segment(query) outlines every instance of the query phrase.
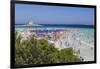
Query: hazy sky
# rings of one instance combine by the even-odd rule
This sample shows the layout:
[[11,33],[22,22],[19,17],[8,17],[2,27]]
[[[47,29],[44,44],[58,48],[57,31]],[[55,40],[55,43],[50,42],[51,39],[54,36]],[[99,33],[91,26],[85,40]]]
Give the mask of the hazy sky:
[[34,23],[41,24],[74,24],[89,25],[93,25],[94,23],[94,8],[87,8],[71,7],[66,7],[54,6],[38,5],[21,4],[20,4],[16,4],[15,7],[15,20],[16,24],[28,23],[31,19]]

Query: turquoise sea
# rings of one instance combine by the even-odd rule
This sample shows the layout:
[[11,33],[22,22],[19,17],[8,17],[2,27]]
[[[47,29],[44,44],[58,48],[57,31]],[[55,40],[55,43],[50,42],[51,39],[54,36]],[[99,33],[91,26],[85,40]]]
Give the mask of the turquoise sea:
[[25,26],[19,25],[15,25],[16,28],[67,28],[65,27],[70,28],[93,28],[93,25],[88,25],[90,26],[86,25],[49,25],[37,26]]

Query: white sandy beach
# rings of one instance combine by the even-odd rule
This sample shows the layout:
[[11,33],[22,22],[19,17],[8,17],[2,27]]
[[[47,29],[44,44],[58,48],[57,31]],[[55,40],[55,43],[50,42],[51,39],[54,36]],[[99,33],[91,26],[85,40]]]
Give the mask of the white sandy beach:
[[[93,43],[90,43],[90,44],[82,40],[78,37],[76,35],[77,31],[71,31],[69,32],[65,32],[67,33],[63,35],[58,42],[55,43],[56,47],[61,49],[66,48],[72,47],[75,51],[79,51],[78,50],[80,51],[79,55],[85,60],[83,61],[93,61],[94,59],[94,47]],[[83,36],[83,38],[84,38],[84,37]],[[88,38],[88,40],[89,40],[89,39]]]

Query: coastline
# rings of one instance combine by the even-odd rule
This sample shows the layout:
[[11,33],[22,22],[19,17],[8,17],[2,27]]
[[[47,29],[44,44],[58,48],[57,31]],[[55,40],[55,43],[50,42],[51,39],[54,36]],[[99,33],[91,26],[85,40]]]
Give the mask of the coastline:
[[[58,35],[57,39],[59,39],[57,41],[49,40],[48,41],[55,44],[55,47],[59,49],[70,48],[70,47],[73,48],[73,49],[76,54],[76,55],[80,55],[78,56],[84,58],[84,61],[90,61],[94,59],[92,57],[90,60],[90,56],[91,56],[89,52],[90,50],[91,52],[91,47],[92,47],[92,51],[94,47],[95,46],[90,46],[92,45],[87,43],[88,42],[83,41],[80,39],[78,39],[80,38],[76,36],[79,30],[75,29],[70,29],[62,28],[63,30],[63,32],[61,31],[62,32],[60,36],[60,32],[57,33],[56,36]],[[29,30],[40,30],[38,29],[42,30],[47,29],[45,30],[49,30],[52,28],[43,28],[45,29],[41,28],[43,29],[39,28],[29,28],[25,29],[19,28],[20,31],[21,29],[23,33],[24,31],[25,36],[24,34],[24,37],[29,37],[29,35],[34,34]],[[52,34],[49,35],[52,36]],[[55,28],[58,29],[60,28]],[[86,49],[89,48],[88,50]],[[92,52],[93,54],[93,50]],[[17,29],[18,31],[18,28]],[[88,51],[85,51],[86,50]],[[87,54],[89,55],[86,55]]]

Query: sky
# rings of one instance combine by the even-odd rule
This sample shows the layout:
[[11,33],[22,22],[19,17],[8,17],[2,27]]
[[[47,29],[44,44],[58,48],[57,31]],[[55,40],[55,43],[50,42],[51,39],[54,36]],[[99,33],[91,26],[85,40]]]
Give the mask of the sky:
[[81,25],[94,25],[94,8],[84,8],[80,7],[82,8],[78,7],[68,7],[54,6],[40,5],[36,5],[30,4],[32,5],[28,4],[16,4],[15,7],[15,23],[18,24],[25,24],[29,22],[29,21],[33,21],[33,23],[38,24],[64,24],[69,25],[67,24],[71,25],[69,24],[73,25],[72,24],[76,25],[74,24],[78,25],[76,24]]

